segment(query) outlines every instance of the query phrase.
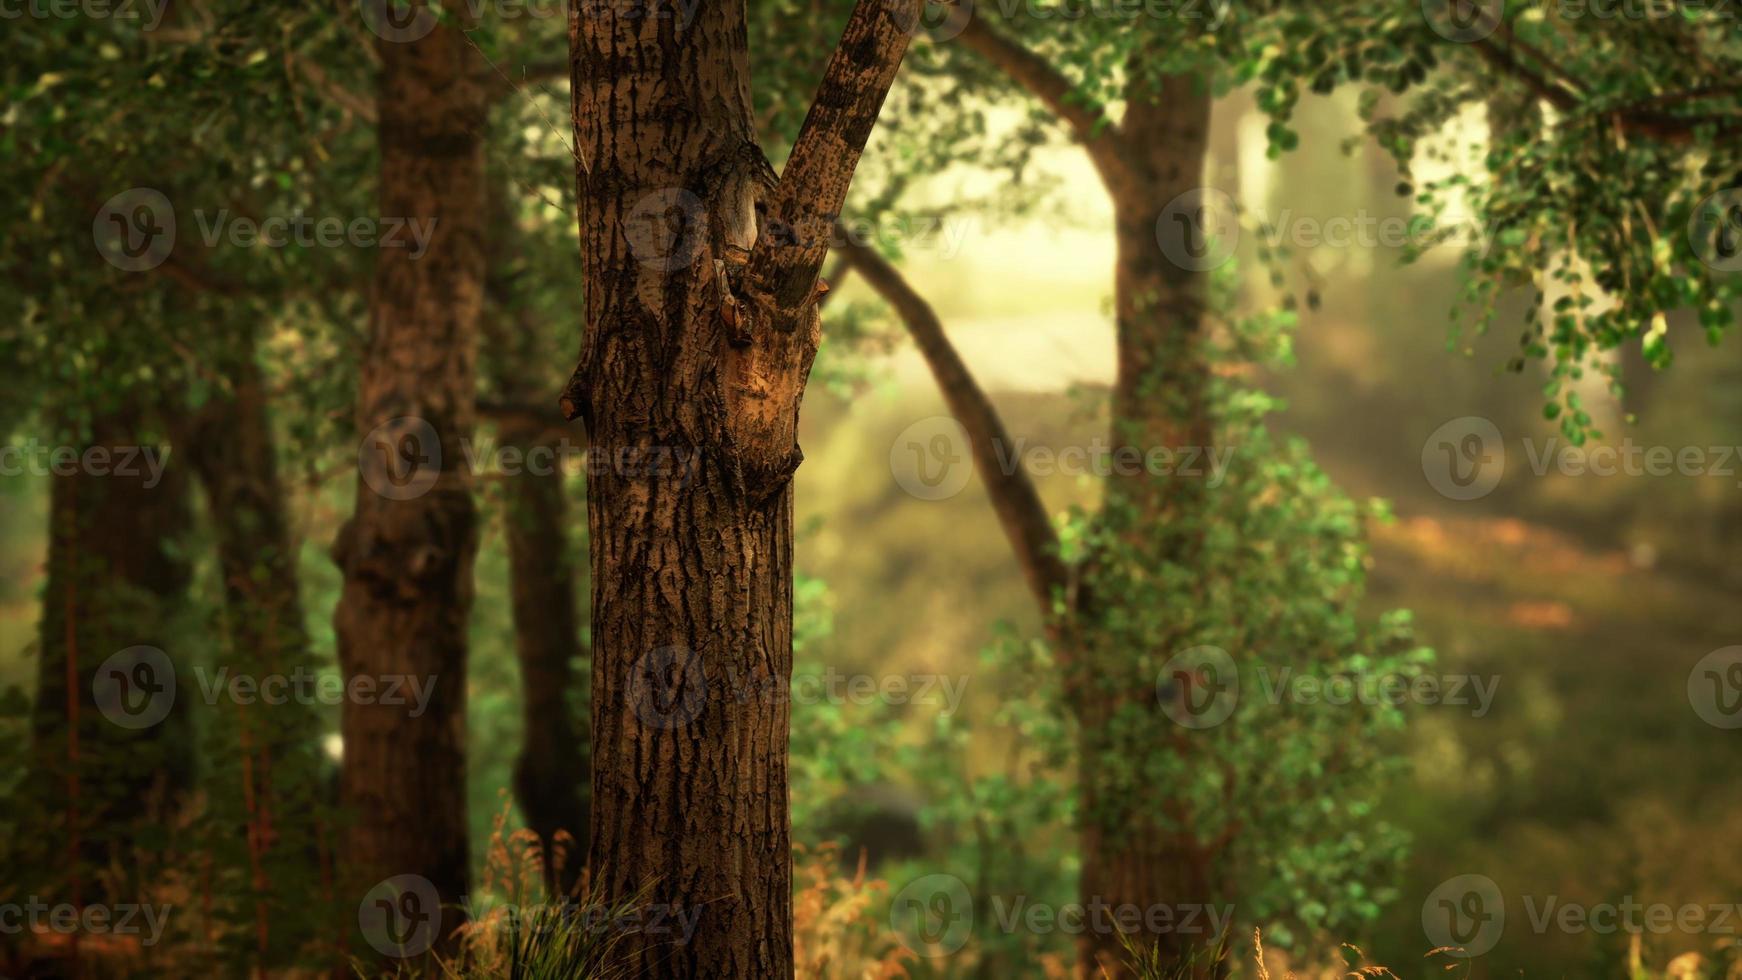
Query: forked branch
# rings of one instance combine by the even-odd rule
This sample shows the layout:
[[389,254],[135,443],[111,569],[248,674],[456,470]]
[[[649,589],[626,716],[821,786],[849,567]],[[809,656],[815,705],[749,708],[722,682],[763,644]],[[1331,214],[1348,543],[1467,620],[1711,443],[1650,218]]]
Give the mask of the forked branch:
[[858,162],[914,33],[918,29],[925,0],[858,0],[840,41],[831,58],[769,206],[767,227],[756,244],[749,263],[750,284],[773,300],[778,328],[789,331],[798,324],[796,314],[812,301],[820,271],[829,249],[832,230],[843,206]]

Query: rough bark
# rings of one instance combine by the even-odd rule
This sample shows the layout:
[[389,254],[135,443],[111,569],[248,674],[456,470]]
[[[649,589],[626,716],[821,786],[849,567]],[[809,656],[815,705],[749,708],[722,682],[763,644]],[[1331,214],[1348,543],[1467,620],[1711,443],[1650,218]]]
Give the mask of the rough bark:
[[153,713],[141,694],[177,690],[176,677],[164,674],[169,661],[153,660],[142,675],[129,668],[125,679],[138,684],[128,692],[127,725],[106,716],[93,691],[100,669],[112,655],[139,646],[157,648],[173,661],[178,655],[178,623],[190,578],[181,543],[191,525],[186,473],[172,454],[156,482],[137,455],[138,447],[160,448],[147,435],[136,405],[93,419],[87,440],[72,443],[83,459],[91,449],[105,451],[115,472],[103,475],[81,466],[76,474],[51,476],[49,546],[40,631],[37,692],[32,714],[32,799],[39,801],[45,832],[28,842],[37,870],[54,879],[71,902],[132,899],[109,891],[97,874],[115,867],[134,872],[141,857],[136,841],[142,828],[171,819],[182,795],[192,787],[195,770],[187,691],[181,690],[166,714]]
[[[382,247],[377,257],[371,304],[371,337],[364,357],[355,419],[361,443],[354,515],[334,547],[345,580],[335,620],[340,664],[348,681],[360,684],[414,678],[432,686],[424,712],[386,698],[345,698],[341,714],[344,754],[340,781],[341,801],[351,815],[344,853],[357,895],[392,875],[418,875],[432,883],[443,904],[458,902],[466,891],[468,860],[465,785],[466,624],[471,601],[476,519],[461,443],[472,435],[475,410],[475,335],[485,276],[482,128],[486,98],[472,46],[458,28],[444,23],[418,41],[379,43],[380,214],[435,222],[429,248],[420,258],[404,247]],[[445,940],[461,913],[444,906],[437,935]]]
[[[567,415],[586,418],[591,444],[588,491],[592,568],[594,777],[590,864],[603,898],[652,906],[667,918],[696,915],[693,937],[643,930],[629,936],[634,973],[648,977],[766,978],[792,976],[790,838],[786,755],[792,651],[792,473],[801,459],[796,440],[798,409],[820,337],[816,277],[842,195],[907,42],[900,17],[918,18],[919,1],[863,0],[855,7],[778,190],[753,133],[744,0],[704,5],[686,27],[590,6],[572,21],[573,104],[588,318],[580,363],[562,401]],[[759,229],[758,204],[771,216]]]

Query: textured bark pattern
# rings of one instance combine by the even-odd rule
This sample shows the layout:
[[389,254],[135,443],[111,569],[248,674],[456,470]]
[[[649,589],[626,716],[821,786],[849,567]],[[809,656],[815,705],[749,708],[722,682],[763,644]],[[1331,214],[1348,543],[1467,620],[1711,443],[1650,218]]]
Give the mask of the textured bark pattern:
[[[816,279],[828,252],[832,232],[845,201],[857,163],[914,32],[920,24],[921,5],[901,0],[857,3],[826,71],[824,82],[810,108],[769,209],[769,234],[760,241],[749,271],[757,288],[767,290],[778,310],[794,310],[811,299]],[[851,85],[830,86],[831,80],[854,78]]]
[[[475,332],[482,299],[484,196],[481,132],[485,97],[472,47],[458,29],[444,24],[417,42],[380,44],[381,215],[435,222],[428,252],[415,260],[407,248],[380,249],[372,292],[372,334],[361,372],[356,424],[363,438],[391,419],[415,417],[435,433],[394,464],[425,473],[439,442],[440,475],[423,495],[391,500],[360,478],[354,515],[334,549],[345,578],[336,618],[340,664],[347,678],[416,677],[434,685],[425,712],[414,719],[412,705],[344,701],[341,799],[352,815],[345,854],[356,896],[391,875],[417,874],[433,882],[443,903],[456,902],[465,893],[468,867],[465,791],[466,623],[471,600],[476,521],[461,444],[472,432],[475,407]],[[440,935],[447,936],[459,913],[446,908]]]
[[594,805],[590,866],[606,898],[634,899],[700,919],[694,937],[636,934],[635,974],[650,977],[790,977],[790,873],[786,701],[736,698],[740,684],[783,691],[791,673],[791,485],[753,500],[729,448],[723,362],[732,356],[717,296],[711,220],[679,206],[649,215],[648,196],[682,189],[711,212],[731,215],[742,239],[744,203],[723,198],[760,155],[753,143],[743,7],[730,2],[698,8],[696,21],[683,33],[649,20],[595,12],[582,20],[574,80],[576,141],[592,172],[580,185],[588,312],[583,362],[592,457],[588,489],[592,557]]
[[192,787],[195,767],[185,687],[165,720],[143,729],[128,729],[105,718],[93,698],[93,683],[100,665],[112,655],[133,646],[154,646],[174,658],[179,652],[176,617],[183,609],[190,573],[181,548],[192,523],[186,472],[172,454],[155,485],[138,456],[125,457],[144,439],[137,413],[131,408],[94,420],[90,440],[77,449],[107,448],[116,474],[54,475],[50,491],[50,533],[38,663],[37,698],[32,712],[34,800],[43,802],[44,832],[30,841],[56,877],[86,901],[132,896],[103,896],[96,872],[115,864],[128,870],[138,856],[133,843],[142,824],[166,821],[180,794]]
[[[754,139],[744,0],[701,5],[688,26],[587,3],[571,22],[574,110],[588,322],[580,363],[563,401],[567,414],[586,417],[590,437],[589,508],[592,560],[594,779],[591,866],[605,897],[699,917],[693,937],[645,932],[630,936],[637,976],[763,978],[791,976],[791,882],[787,775],[788,699],[792,662],[792,490],[798,410],[819,337],[814,268],[806,249],[778,249],[758,282],[777,285],[784,300],[746,280],[773,174]],[[781,199],[784,222],[808,228],[845,186],[906,42],[890,40],[893,18],[918,12],[918,0],[862,0],[819,90],[807,150],[788,164],[789,172],[814,176]]]

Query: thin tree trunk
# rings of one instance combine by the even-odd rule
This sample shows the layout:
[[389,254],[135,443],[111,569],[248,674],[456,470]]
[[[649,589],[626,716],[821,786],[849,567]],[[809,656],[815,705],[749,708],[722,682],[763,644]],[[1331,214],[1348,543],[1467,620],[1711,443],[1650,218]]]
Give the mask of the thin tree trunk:
[[949,339],[934,309],[916,292],[896,268],[870,248],[842,235],[841,256],[849,268],[858,272],[897,313],[917,346],[951,411],[969,435],[976,470],[987,484],[990,501],[1012,546],[1043,619],[1052,621],[1052,609],[1068,585],[1068,572],[1059,554],[1057,536],[1037,488],[1025,468],[1005,469],[1000,461],[1015,445],[996,410]]
[[[571,895],[585,865],[589,832],[590,736],[576,726],[570,699],[575,683],[574,661],[585,652],[580,644],[575,575],[568,534],[568,507],[564,475],[560,467],[537,462],[508,479],[505,521],[513,612],[523,700],[523,744],[514,769],[514,792],[528,826],[541,839],[547,888],[554,894]],[[506,422],[498,428],[502,442],[530,455],[552,447],[548,425]]]
[[248,667],[270,673],[286,673],[307,662],[308,640],[303,618],[295,540],[291,536],[287,491],[280,480],[264,384],[251,347],[223,365],[231,385],[227,396],[212,400],[197,413],[184,441],[187,459],[199,480],[216,534],[219,566],[222,577],[230,644]]
[[[219,571],[222,577],[228,654],[223,663],[237,675],[291,677],[313,669],[302,606],[296,542],[292,536],[286,489],[280,479],[266,393],[251,336],[242,349],[217,361],[230,385],[226,393],[198,410],[180,441],[204,492],[208,517],[215,531]],[[303,910],[284,907],[296,894],[274,892],[273,885],[302,864],[318,845],[309,810],[324,784],[318,762],[319,720],[313,705],[292,701],[281,704],[256,703],[236,712],[243,761],[237,794],[246,807],[251,884],[255,902],[255,941],[263,964],[269,953],[274,923],[309,921]],[[279,944],[294,949],[297,937]]]
[[[1061,645],[1061,661],[1068,672],[1082,670],[1076,663],[1096,649],[1091,617],[1054,616],[1055,603],[1082,600],[1091,613],[1095,602],[1087,592],[1073,592],[1071,576],[1057,558],[1058,543],[1034,484],[1024,470],[1004,471],[994,447],[1010,442],[1003,423],[944,332],[935,312],[892,265],[865,247],[849,243],[841,247],[842,258],[892,306],[916,342],[955,417],[964,426],[972,444],[973,458],[1054,640]],[[1159,829],[1140,808],[1126,809],[1132,801],[1120,800],[1112,817],[1125,826],[1106,827],[1096,821],[1084,821],[1082,848],[1085,859],[1081,890],[1086,907],[1127,905],[1144,909],[1212,901],[1213,852],[1186,837]],[[1098,708],[1079,710],[1086,727],[1080,756],[1086,766],[1080,786],[1085,814],[1100,813],[1096,791],[1100,757],[1106,751],[1093,720],[1109,716],[1113,706],[1096,701]],[[1104,932],[1084,944],[1083,972],[1092,977],[1126,975],[1123,964],[1126,955],[1115,932]],[[1208,943],[1205,938],[1142,934],[1132,937],[1140,943],[1162,942],[1164,955],[1177,962]],[[1164,751],[1179,751],[1187,747],[1163,721],[1155,746]],[[1151,315],[1150,325],[1166,321]]]
[[634,970],[645,977],[773,978],[793,975],[787,751],[792,647],[792,491],[798,411],[820,334],[817,276],[854,167],[904,53],[919,1],[862,0],[855,8],[778,186],[753,134],[744,0],[699,7],[691,24],[675,33],[653,19],[594,9],[572,21],[574,112],[588,319],[581,361],[563,401],[567,415],[586,418],[591,442],[588,491],[592,563],[594,776],[591,866],[605,899],[653,906],[665,925],[630,936]]
[[514,283],[519,272],[511,257],[522,253],[504,181],[492,182],[489,202],[491,245],[486,291],[490,312],[484,321],[485,371],[493,401],[479,408],[494,421],[502,448],[516,450],[524,464],[519,472],[506,474],[504,527],[509,561],[510,593],[522,694],[522,743],[513,774],[513,792],[524,821],[539,838],[545,885],[552,896],[573,896],[586,868],[590,812],[591,766],[590,733],[583,719],[577,722],[573,699],[577,678],[574,661],[586,654],[580,635],[575,559],[570,548],[566,478],[560,453],[573,438],[549,401],[535,406],[516,399],[528,386],[544,387],[550,364],[545,348],[546,334],[523,305]]
[[[344,752],[340,796],[351,817],[345,851],[353,886],[363,889],[403,874],[429,881],[443,908],[402,906],[445,942],[460,918],[468,877],[465,744],[466,638],[477,522],[462,445],[472,434],[475,411],[475,332],[483,298],[485,185],[481,138],[486,98],[477,58],[459,26],[444,22],[417,41],[379,43],[382,67],[379,100],[381,216],[434,222],[427,252],[418,257],[408,246],[380,248],[372,293],[372,336],[363,362],[356,413],[361,469],[353,515],[334,548],[345,579],[335,619],[340,663],[347,681],[359,685],[407,684],[399,697],[346,697],[341,714]],[[430,686],[422,714],[404,693],[413,681]],[[426,944],[428,933],[416,933],[406,950]],[[395,932],[408,934],[407,923],[392,923]],[[427,907],[427,894],[412,902]]]

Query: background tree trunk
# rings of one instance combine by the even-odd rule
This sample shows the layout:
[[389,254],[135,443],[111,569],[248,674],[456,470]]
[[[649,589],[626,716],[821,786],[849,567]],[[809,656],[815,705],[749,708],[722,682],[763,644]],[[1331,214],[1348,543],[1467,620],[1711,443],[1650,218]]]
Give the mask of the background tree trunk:
[[[304,618],[298,564],[299,542],[292,537],[287,491],[281,481],[266,389],[256,358],[254,337],[248,333],[240,350],[214,358],[213,364],[230,386],[192,415],[179,442],[205,494],[207,518],[215,532],[219,572],[222,577],[226,654],[220,663],[235,675],[295,677],[314,670]],[[317,814],[324,784],[319,743],[320,719],[315,705],[291,700],[284,704],[256,703],[236,711],[241,763],[238,786],[228,787],[249,816],[246,828],[251,886],[254,892],[257,954],[267,958],[274,932],[283,933],[286,922],[309,922],[306,910],[282,908],[294,894],[272,895],[273,884],[291,876],[328,842],[317,839]],[[291,949],[308,937],[293,937],[278,944]]]
[[580,634],[575,557],[570,546],[567,477],[562,468],[567,449],[575,443],[549,398],[525,399],[524,390],[554,389],[560,378],[543,383],[550,370],[549,334],[529,311],[515,284],[523,271],[513,259],[526,253],[512,211],[508,181],[493,181],[489,200],[491,247],[486,293],[490,311],[483,324],[485,371],[492,401],[482,411],[494,420],[501,447],[517,450],[524,463],[519,472],[505,474],[503,519],[509,562],[510,592],[522,696],[522,747],[515,764],[512,789],[524,821],[540,839],[546,887],[552,895],[572,896],[586,866],[591,780],[590,730],[575,709],[576,659],[587,655]]
[[[539,464],[509,478],[505,519],[513,613],[523,698],[523,745],[514,769],[514,792],[528,826],[538,835],[543,847],[546,883],[554,894],[570,895],[586,864],[591,774],[590,735],[576,726],[570,698],[575,684],[574,661],[585,652],[580,642],[573,560],[569,546],[565,476],[559,467],[546,472]],[[551,447],[548,425],[506,422],[499,429],[502,442],[528,452]]]
[[[132,897],[106,894],[95,878],[97,870],[136,870],[138,833],[145,825],[167,822],[195,777],[194,749],[187,705],[196,687],[172,670],[190,574],[183,550],[191,522],[186,474],[171,454],[157,481],[138,456],[122,457],[144,444],[157,452],[135,403],[92,420],[89,440],[73,443],[82,458],[92,449],[107,451],[111,474],[85,470],[51,477],[49,551],[43,601],[36,701],[32,712],[34,800],[43,800],[46,832],[30,843],[45,872],[62,880],[69,901],[98,901]],[[93,691],[100,670],[113,655],[140,646],[161,650],[167,659],[148,657],[140,668],[123,665],[125,701],[104,711]]]
[[[1155,448],[1211,447],[1215,433],[1207,402],[1210,368],[1202,349],[1207,293],[1206,275],[1163,249],[1157,220],[1182,195],[1200,188],[1209,135],[1211,95],[1206,79],[1180,74],[1132,99],[1121,127],[1129,179],[1108,182],[1115,206],[1117,257],[1115,296],[1118,374],[1112,396],[1112,442],[1142,455]],[[1101,755],[1130,751],[1190,751],[1189,743],[1163,712],[1154,712],[1155,736],[1149,746],[1116,746],[1096,723],[1114,716],[1115,700],[1129,692],[1104,690],[1095,677],[1127,678],[1130,650],[1118,641],[1102,642],[1095,634],[1094,586],[1090,586],[1082,664],[1088,676],[1079,713],[1083,726],[1082,793],[1082,900],[1143,909],[1209,904],[1218,899],[1212,853],[1174,825],[1180,815],[1162,786],[1143,799],[1105,799],[1096,789]],[[1108,478],[1102,521],[1148,563],[1193,563],[1190,528],[1206,491],[1202,477],[1158,475],[1139,467],[1117,467]],[[1088,975],[1130,976],[1117,931],[1087,932],[1082,969]],[[1167,962],[1183,962],[1213,943],[1214,938],[1169,931],[1131,937],[1159,949]]]
[[307,660],[308,640],[304,623],[297,563],[297,543],[292,539],[286,492],[280,479],[264,384],[250,343],[245,351],[219,362],[231,386],[226,394],[209,402],[194,416],[181,444],[205,495],[215,533],[231,644],[236,653],[247,658],[246,666],[270,672],[288,672]]
[[[335,621],[340,663],[347,680],[414,679],[433,686],[424,713],[415,717],[413,704],[347,697],[342,705],[341,801],[351,816],[345,853],[358,899],[380,880],[413,874],[429,881],[444,906],[464,897],[468,875],[465,742],[466,638],[477,522],[462,444],[472,433],[475,411],[475,333],[483,296],[485,191],[481,140],[486,98],[473,48],[460,29],[445,22],[417,41],[380,41],[379,127],[382,217],[435,222],[426,255],[384,243],[378,255],[372,294],[372,334],[362,367],[356,419],[362,441],[355,513],[334,548],[345,578]],[[445,940],[461,913],[444,907],[436,935]]]

